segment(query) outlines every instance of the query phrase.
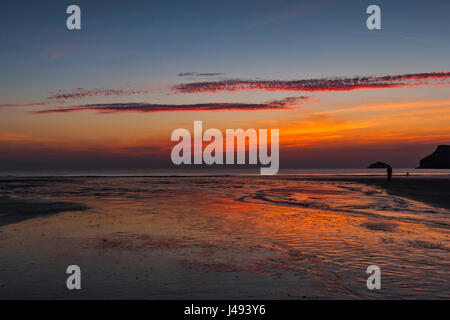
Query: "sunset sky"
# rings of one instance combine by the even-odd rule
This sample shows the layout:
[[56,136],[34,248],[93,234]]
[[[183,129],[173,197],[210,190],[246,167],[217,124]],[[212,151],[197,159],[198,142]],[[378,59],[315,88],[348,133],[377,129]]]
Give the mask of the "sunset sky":
[[[397,167],[416,167],[420,159],[434,150],[438,144],[450,144],[450,1],[444,1],[241,1],[39,1],[3,0],[0,5],[0,155],[2,170],[29,169],[165,168],[170,166],[171,132],[179,127],[193,130],[193,120],[202,120],[204,128],[280,128],[280,166],[286,168],[360,168],[376,161],[386,161]],[[69,31],[66,27],[66,7],[72,4],[80,5],[82,30]],[[381,8],[382,30],[366,29],[366,7],[377,3]]]

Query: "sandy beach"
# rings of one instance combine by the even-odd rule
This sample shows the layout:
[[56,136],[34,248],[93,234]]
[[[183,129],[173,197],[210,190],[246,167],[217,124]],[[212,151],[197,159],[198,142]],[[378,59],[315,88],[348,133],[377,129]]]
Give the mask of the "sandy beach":
[[[0,298],[61,299],[81,298],[130,299],[317,299],[327,298],[354,299],[368,298],[375,299],[450,298],[449,177],[394,177],[392,184],[386,187],[384,177],[365,177],[224,176],[220,177],[69,177],[1,178],[0,186]],[[383,277],[383,290],[371,291],[366,288],[366,267],[372,264],[380,265]],[[79,265],[82,271],[82,290],[69,291],[66,287],[66,267],[72,264]]]
[[345,177],[345,176],[326,178],[320,178],[320,180],[327,181],[350,181],[374,186],[382,188],[388,193],[397,196],[405,197],[432,205],[448,209],[450,209],[450,176],[437,176],[433,177],[415,176],[394,176],[393,180],[389,185],[386,181],[386,177],[382,176],[365,176],[361,177],[349,176]]

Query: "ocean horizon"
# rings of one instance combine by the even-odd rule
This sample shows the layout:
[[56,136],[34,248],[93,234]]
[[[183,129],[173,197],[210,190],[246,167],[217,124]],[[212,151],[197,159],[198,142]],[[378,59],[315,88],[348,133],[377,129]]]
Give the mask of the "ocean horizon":
[[[172,168],[170,169],[118,169],[114,170],[108,169],[103,170],[99,169],[67,170],[14,170],[0,171],[0,177],[31,177],[54,176],[109,176],[113,177],[128,176],[194,176],[220,176],[224,175],[235,176],[247,175],[251,176],[260,175],[259,169],[233,169],[201,168]],[[381,176],[386,175],[386,169],[337,168],[333,169],[327,169],[321,168],[319,169],[280,169],[276,176],[290,175],[309,176]],[[450,176],[450,169],[428,169],[406,168],[394,168],[393,173],[394,176]]]

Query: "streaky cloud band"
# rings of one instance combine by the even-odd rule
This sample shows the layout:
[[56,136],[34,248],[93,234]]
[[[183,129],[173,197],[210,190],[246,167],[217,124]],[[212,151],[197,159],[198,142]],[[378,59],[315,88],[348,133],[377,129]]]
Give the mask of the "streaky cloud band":
[[224,75],[224,73],[217,72],[211,73],[203,73],[189,72],[185,72],[183,73],[179,73],[178,76],[181,77],[191,76],[206,77],[212,77],[217,76]]
[[298,97],[289,97],[282,100],[276,100],[264,103],[212,103],[190,104],[162,104],[140,103],[119,103],[97,104],[91,104],[35,111],[30,112],[36,114],[61,113],[69,113],[79,111],[96,111],[100,113],[111,113],[134,112],[142,113],[159,112],[190,111],[246,111],[282,109],[290,109],[290,107],[304,103],[309,98],[305,96]]
[[94,89],[76,88],[78,89],[66,90],[59,90],[55,93],[47,98],[49,100],[62,100],[75,99],[94,96],[127,96],[141,94],[146,94],[151,93],[155,91],[155,89],[138,90],[130,88],[124,89]]
[[436,85],[449,84],[450,72],[434,72],[430,73],[419,73],[398,75],[354,77],[340,77],[311,79],[291,80],[287,81],[283,80],[250,80],[232,79],[228,80],[196,82],[180,84],[172,87],[172,90],[179,93],[203,93],[201,92],[214,93],[225,91],[253,90],[274,91],[290,91],[299,92],[303,91],[307,92],[320,91],[348,91],[362,89],[372,89],[395,88],[424,85]]

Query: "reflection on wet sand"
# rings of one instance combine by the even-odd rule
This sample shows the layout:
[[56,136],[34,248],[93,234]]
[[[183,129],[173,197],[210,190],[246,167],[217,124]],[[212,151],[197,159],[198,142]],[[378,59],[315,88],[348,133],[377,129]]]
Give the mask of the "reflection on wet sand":
[[[435,207],[403,197],[388,194],[378,186],[351,181],[240,176],[236,177],[128,177],[5,179],[0,180],[0,199],[19,201],[38,199],[52,203],[68,203],[83,204],[83,209],[30,219],[17,223],[5,223],[0,229],[0,276],[0,297],[49,298],[157,298],[161,299],[206,298],[277,298],[284,299],[351,298],[450,298],[450,250],[448,209]],[[83,290],[76,293],[65,290],[65,266],[78,263],[83,271]],[[366,287],[366,267],[372,264],[380,265],[382,272],[382,291],[369,291]]]

